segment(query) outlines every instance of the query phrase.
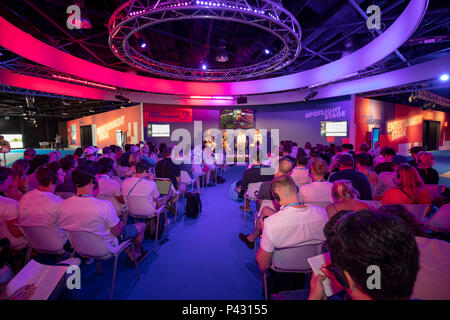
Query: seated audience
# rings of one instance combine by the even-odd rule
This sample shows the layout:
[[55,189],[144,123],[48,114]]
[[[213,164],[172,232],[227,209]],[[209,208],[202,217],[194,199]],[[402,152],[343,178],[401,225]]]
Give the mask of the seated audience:
[[385,147],[382,151],[382,155],[384,159],[385,160],[377,164],[374,164],[374,170],[378,175],[382,172],[386,172],[387,171],[392,172],[394,171],[394,167],[392,161],[392,159],[395,155],[395,151],[394,149],[389,147]]
[[132,176],[135,172],[136,169],[135,168],[136,165],[141,159],[140,153],[137,151],[133,151],[135,150],[134,145],[132,148],[133,152],[130,154],[129,159],[129,163],[128,168],[125,173],[126,178],[127,177]]
[[25,194],[19,202],[18,210],[18,222],[23,225],[32,226],[45,226],[54,227],[57,232],[63,237],[64,237],[63,233],[58,228],[59,213],[58,209],[63,200],[54,194],[55,189],[57,184],[63,181],[64,177],[64,173],[57,162],[53,162],[45,166],[40,167],[36,172],[36,177],[39,183],[39,187]]
[[428,220],[427,225],[429,229],[433,231],[438,232],[450,233],[450,203],[446,204],[439,208],[439,210]]
[[97,153],[99,150],[99,149],[93,146],[87,146],[84,150],[85,159],[88,160],[94,161],[94,163],[97,159]]
[[130,157],[132,152],[130,150],[132,145],[130,144],[126,144],[124,148],[125,150],[125,152],[121,154],[118,162],[119,164],[119,166],[126,167],[130,166],[129,165],[129,157]]
[[292,150],[290,156],[294,159],[298,158],[297,157],[298,149],[299,151],[298,144],[294,142],[292,144]]
[[67,155],[66,156],[62,158],[59,162],[59,163],[61,167],[64,172],[64,178],[63,183],[58,184],[55,189],[56,194],[57,193],[59,192],[76,193],[76,189],[72,180],[72,173],[74,169],[75,169],[77,165],[77,161],[74,155]]
[[370,184],[376,184],[378,181],[378,176],[375,172],[371,170],[371,161],[370,156],[366,153],[358,153],[360,154],[355,154],[356,166],[356,170],[364,174],[367,178]]
[[319,158],[315,158],[312,163],[310,168],[312,181],[310,184],[306,184],[302,185],[299,189],[300,199],[304,202],[332,202],[332,188],[333,184],[324,180],[324,177],[327,172],[327,165],[324,160]]
[[[244,171],[241,181],[240,198],[243,198],[248,188],[248,185],[252,183],[263,182],[272,180],[274,176],[265,174],[262,173],[261,168],[263,167],[257,154],[254,154],[251,158],[254,162],[250,168]],[[247,203],[243,205],[239,209],[243,210],[246,208],[249,213],[250,211],[250,200],[246,198],[244,201]]]
[[297,157],[296,165],[294,169],[291,172],[291,176],[294,181],[297,185],[302,185],[310,182],[311,180],[310,176],[309,175],[309,170],[307,169],[308,161],[306,154],[300,153],[299,153]]
[[428,152],[420,152],[417,156],[418,161],[417,166],[417,170],[419,173],[425,185],[426,184],[438,184],[439,182],[439,173],[433,168],[434,164],[434,157],[432,153]]
[[157,162],[158,162],[164,159],[164,151],[167,147],[168,146],[164,143],[161,143],[159,146],[157,154]]
[[410,153],[413,159],[407,162],[410,164],[410,165],[417,168],[418,162],[418,160],[417,155],[421,152],[425,151],[423,147],[421,146],[415,146],[410,149]]
[[124,204],[125,202],[122,195],[121,187],[120,183],[115,180],[111,178],[114,162],[111,158],[100,158],[96,165],[97,169],[97,173],[96,177],[98,182],[98,191],[96,197],[107,200],[111,201],[118,215],[122,215],[122,211],[124,210]]
[[291,162],[295,164],[296,160],[296,158],[291,156],[292,150],[292,145],[290,142],[286,141],[286,142],[282,147],[282,156],[280,157],[287,158],[291,161]]
[[[257,210],[261,212],[259,218],[261,222],[266,217],[270,216],[274,212],[270,207],[265,207],[260,210],[261,204],[263,200],[270,200],[274,202],[274,198],[271,189],[272,183],[275,179],[279,178],[283,176],[289,175],[292,169],[292,164],[289,159],[282,158],[279,162],[278,170],[274,176],[274,180],[263,182],[258,193]],[[261,234],[262,229],[261,228],[262,223],[257,223],[253,232],[253,233],[246,235],[242,233],[239,234],[239,239],[246,244],[248,248],[253,249],[254,247],[255,241]],[[275,203],[275,208],[279,209],[278,205],[279,204]]]
[[336,161],[339,155],[343,153],[343,149],[342,146],[336,146],[335,149],[335,154],[331,157],[329,167],[329,171],[332,172],[337,172],[338,170],[338,165],[337,161]]
[[148,250],[144,251],[142,244],[144,237],[145,223],[140,223],[124,225],[119,219],[113,206],[110,201],[98,199],[94,197],[94,189],[97,182],[95,177],[96,169],[91,165],[80,165],[73,171],[72,176],[74,183],[77,188],[77,196],[72,197],[63,201],[59,208],[59,224],[62,229],[76,231],[86,231],[99,235],[107,247],[117,247],[119,243],[131,239],[133,240],[135,252],[135,256],[133,256],[131,249],[125,250],[129,258],[132,262],[135,258],[139,263],[148,254]]
[[12,166],[13,172],[13,182],[10,187],[5,193],[6,196],[15,200],[19,201],[26,192],[25,186],[26,174],[29,168],[30,164],[30,160],[20,159],[14,162]]
[[369,154],[375,159],[376,157],[380,156],[381,152],[380,144],[379,142],[375,142],[374,146],[373,148],[369,150]]
[[397,170],[397,174],[398,184],[396,188],[385,190],[381,199],[383,205],[390,204],[431,204],[432,200],[428,191],[423,188],[423,182],[416,169],[408,164],[401,164]]
[[374,192],[374,200],[380,200],[384,192],[389,189],[394,188],[398,185],[397,173],[396,172],[398,168],[401,164],[407,163],[407,158],[401,155],[397,155],[393,157],[392,161],[394,168],[395,172],[383,172],[378,176],[378,180],[377,185]]
[[365,209],[369,209],[372,207],[370,205],[362,201],[358,200],[359,194],[357,190],[352,186],[352,182],[348,180],[338,180],[333,183],[332,190],[332,196],[334,203],[327,206],[326,210],[329,219],[330,219],[339,212],[344,210],[353,211],[357,211]]
[[361,200],[372,200],[372,193],[368,178],[362,173],[354,170],[354,162],[353,158],[350,154],[344,153],[340,154],[336,161],[338,166],[338,172],[332,174],[329,178],[329,182],[333,182],[337,180],[350,180],[353,186],[358,192]]
[[[74,154],[73,154],[76,160],[78,161],[82,159],[84,154],[83,148],[79,147],[75,149]],[[79,161],[78,164],[80,164]]]
[[61,156],[61,152],[60,152],[56,150],[57,151],[53,151],[48,154],[49,158],[49,163],[54,162],[58,162],[60,160]]
[[327,221],[326,213],[324,209],[318,206],[310,205],[303,205],[299,200],[296,185],[290,176],[286,175],[275,179],[272,184],[272,192],[281,209],[272,213],[264,222],[262,238],[261,243],[256,255],[256,260],[262,272],[267,271],[272,264],[273,253],[278,248],[290,247],[320,243],[324,241],[323,229]]
[[343,144],[342,147],[343,151],[341,152],[346,153],[348,153],[353,155],[354,153],[353,148],[354,150],[354,148],[353,144]]
[[34,148],[29,148],[24,151],[23,159],[26,160],[30,161],[36,156],[36,152]]
[[[150,147],[146,145],[140,149],[140,159],[144,160],[148,162],[149,162],[151,168],[152,168],[156,166],[156,157],[151,157],[150,151]],[[154,155],[156,154],[152,153],[153,156],[156,156]],[[153,149],[153,146],[152,147]]]
[[215,160],[211,148],[204,143],[203,143],[202,147],[203,151],[203,171],[206,172],[206,186],[211,187],[215,186],[215,184],[211,181],[210,183],[210,179],[212,172],[216,170]]
[[101,158],[106,157],[113,159],[112,158],[113,154],[111,148],[107,146],[102,148],[102,154]]
[[[375,214],[367,209],[356,212],[350,212],[343,215],[333,227],[328,227],[329,222],[325,228],[325,235],[331,258],[331,265],[325,265],[320,269],[325,275],[312,275],[309,300],[322,300],[326,298],[322,282],[327,278],[335,282],[346,291],[347,295],[353,300],[407,300],[411,297],[419,268],[419,251],[413,234],[403,220],[381,210]],[[381,271],[379,288],[370,289],[367,284],[369,279],[368,269],[373,265],[378,266]],[[395,254],[392,253],[395,247]]]
[[179,186],[179,181],[180,171],[179,167],[174,164],[171,158],[171,149],[167,147],[166,147],[163,152],[164,158],[157,163],[155,170],[156,176],[159,178],[170,178],[175,189],[176,190],[178,190]]
[[308,156],[309,158],[309,154],[311,150],[312,146],[313,145],[309,142],[306,142],[305,145],[304,150]]
[[30,165],[30,169],[28,170],[28,174],[25,180],[25,186],[26,192],[36,189],[39,185],[35,175],[35,171],[40,167],[47,164],[49,161],[49,156],[47,155],[37,155],[31,160]]
[[450,244],[440,240],[427,238],[427,234],[424,226],[417,222],[414,216],[401,205],[387,205],[380,208],[379,211],[387,212],[401,218],[411,230],[415,237],[419,252],[419,264],[420,266],[414,286],[413,293],[411,299],[432,300],[450,300],[450,293],[447,286],[450,282],[450,277],[448,271],[450,268]]
[[19,248],[24,246],[28,244],[19,228],[15,224],[17,223],[18,211],[18,203],[16,200],[8,198],[3,196],[3,193],[8,190],[13,181],[13,173],[11,169],[6,167],[0,167],[0,239],[6,238],[9,240],[11,248]]
[[150,167],[147,161],[141,160],[136,165],[136,173],[131,177],[125,179],[122,184],[122,196],[144,196],[148,197],[153,200],[156,208],[158,208],[166,203],[168,199],[168,196],[161,198],[156,184],[153,180],[153,175],[150,171]]

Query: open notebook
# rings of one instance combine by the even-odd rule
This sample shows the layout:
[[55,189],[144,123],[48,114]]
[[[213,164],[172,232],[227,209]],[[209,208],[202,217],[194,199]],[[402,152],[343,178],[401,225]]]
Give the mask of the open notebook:
[[17,290],[26,285],[34,284],[37,288],[29,300],[47,300],[59,282],[66,272],[68,266],[52,266],[40,264],[34,260],[31,260],[8,284],[6,288],[6,297],[10,296]]
[[[316,256],[307,259],[315,275],[319,274],[324,275],[322,271],[320,270],[322,265],[324,264],[328,265],[331,261],[329,252],[326,252],[326,253]],[[326,278],[323,282],[324,290],[327,297],[329,297],[343,290],[335,283],[328,278]]]

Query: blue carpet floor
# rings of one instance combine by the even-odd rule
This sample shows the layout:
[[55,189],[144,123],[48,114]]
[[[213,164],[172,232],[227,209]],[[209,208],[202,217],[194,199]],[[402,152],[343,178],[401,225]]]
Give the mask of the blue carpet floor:
[[[243,167],[235,167],[225,172],[226,183],[209,188],[201,195],[203,211],[197,219],[186,218],[183,214],[174,222],[170,215],[169,240],[159,247],[156,254],[152,252],[140,265],[141,279],[137,281],[135,270],[128,261],[125,254],[120,259],[114,299],[156,299],[165,300],[204,299],[208,300],[239,299],[262,300],[262,290],[259,270],[254,258],[254,251],[247,248],[238,238],[239,232],[250,232],[251,224],[244,228],[243,215],[239,209],[240,203],[228,199],[228,189],[230,184],[242,176]],[[94,264],[82,266],[82,289],[75,293],[80,299],[108,299],[112,272],[112,261],[103,262],[104,270],[103,275],[98,275]],[[153,249],[153,240],[145,240],[145,248]]]

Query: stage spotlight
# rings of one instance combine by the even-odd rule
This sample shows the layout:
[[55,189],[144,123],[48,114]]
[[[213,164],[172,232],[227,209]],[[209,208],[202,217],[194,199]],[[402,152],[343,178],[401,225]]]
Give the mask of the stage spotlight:
[[141,45],[141,48],[146,48],[146,46],[147,46],[145,42],[144,41]]
[[270,50],[266,49],[264,50],[266,51],[264,51],[266,55],[269,55],[270,54]]
[[207,68],[206,64],[202,64],[201,68],[203,69],[201,70],[206,70]]
[[318,93],[318,91],[314,91],[312,92],[304,98],[304,101],[308,101],[315,97]]
[[448,74],[444,74],[440,76],[440,80],[443,81],[448,81],[449,77],[449,75]]

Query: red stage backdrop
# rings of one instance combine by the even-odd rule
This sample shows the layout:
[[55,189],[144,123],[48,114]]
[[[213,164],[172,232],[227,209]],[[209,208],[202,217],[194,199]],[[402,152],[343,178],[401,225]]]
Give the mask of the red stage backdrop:
[[439,145],[441,149],[446,149],[450,148],[450,130],[448,123],[450,120],[450,114],[437,111],[422,111],[420,108],[381,101],[356,97],[355,100],[355,117],[356,131],[355,135],[356,139],[356,148],[365,141],[370,142],[370,134],[373,128],[380,128],[380,142],[382,146],[389,145],[401,153],[407,153],[412,146],[418,145],[422,145],[423,135],[423,121],[427,120],[440,121],[440,128]]
[[80,131],[80,126],[91,126],[92,130],[92,143],[100,148],[113,144],[117,144],[116,131],[120,130],[123,136],[126,134],[126,143],[130,143],[135,144],[142,140],[141,105],[125,108],[72,120],[67,122],[67,128],[69,140],[69,145],[76,146],[81,146]]

